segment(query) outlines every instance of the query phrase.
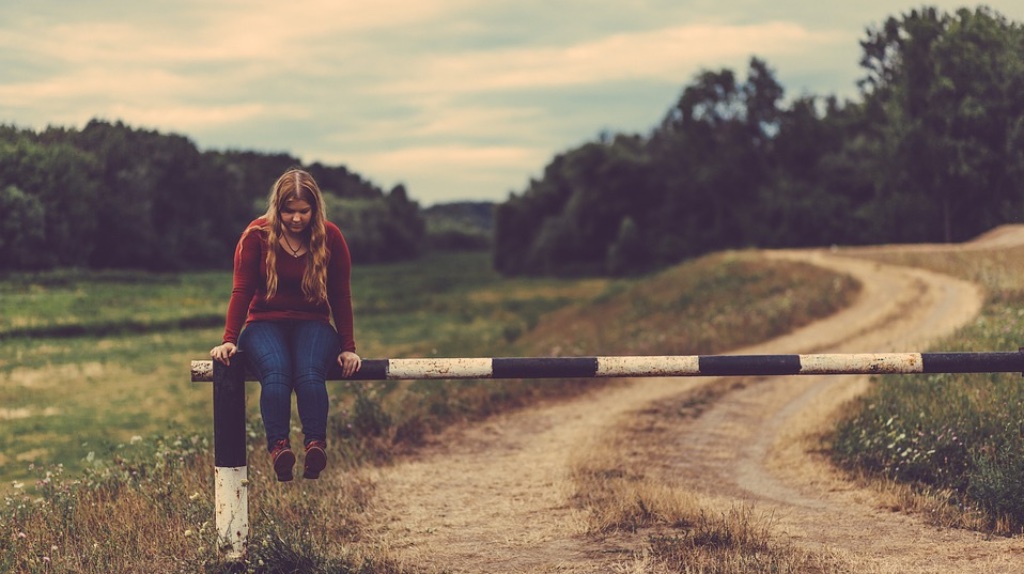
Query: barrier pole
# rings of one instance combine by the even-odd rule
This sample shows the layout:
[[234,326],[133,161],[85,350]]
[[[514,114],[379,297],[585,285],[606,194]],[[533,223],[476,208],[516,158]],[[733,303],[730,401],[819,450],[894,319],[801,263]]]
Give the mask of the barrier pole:
[[[1014,352],[968,353],[873,353],[851,354],[565,357],[365,359],[358,373],[347,380],[594,378],[609,377],[765,376],[774,375],[975,373],[1024,372],[1024,348]],[[194,382],[213,382],[216,527],[220,535],[223,551],[229,560],[242,560],[246,557],[249,531],[246,453],[245,382],[250,375],[245,368],[242,354],[237,353],[229,366],[210,360],[192,360],[190,379]],[[328,373],[327,380],[341,380],[341,367],[335,364]]]
[[[390,359],[364,359],[360,370],[347,380],[494,379],[509,379],[632,377],[751,376],[845,374],[895,374],[1024,372],[1024,351],[1008,352],[813,354],[769,355],[613,356],[579,357],[432,358]],[[210,382],[211,360],[194,360],[191,365],[193,382]],[[328,373],[328,380],[342,379],[340,366],[333,364]]]
[[246,408],[244,362],[240,354],[236,354],[229,366],[213,360],[211,369],[213,388],[215,480],[215,523],[223,553],[228,560],[242,560],[246,556],[249,530],[248,507],[248,485],[245,412]]

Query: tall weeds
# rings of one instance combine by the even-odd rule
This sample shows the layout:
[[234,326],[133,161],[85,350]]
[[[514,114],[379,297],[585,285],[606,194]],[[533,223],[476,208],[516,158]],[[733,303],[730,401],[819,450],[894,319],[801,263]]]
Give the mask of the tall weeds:
[[[835,462],[848,469],[884,477],[942,498],[948,508],[931,513],[947,525],[975,527],[1002,534],[1016,534],[1024,531],[1024,389],[1018,374],[940,374],[923,376],[892,376],[877,378],[871,391],[855,403],[838,425],[830,441]],[[1021,250],[1004,250],[943,253],[870,254],[874,258],[933,269],[979,282],[986,288],[988,296],[980,317],[954,335],[936,344],[934,349],[945,351],[980,352],[1018,350],[1024,340],[1024,269]]]

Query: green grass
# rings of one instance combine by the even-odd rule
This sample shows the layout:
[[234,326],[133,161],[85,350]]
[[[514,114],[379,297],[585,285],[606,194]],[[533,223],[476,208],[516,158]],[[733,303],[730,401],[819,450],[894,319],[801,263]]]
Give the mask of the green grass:
[[639,281],[614,283],[594,300],[547,315],[529,339],[535,350],[570,355],[686,355],[719,353],[771,338],[836,310],[857,290],[850,278],[828,276],[810,265],[792,264],[769,266],[744,252],[727,252],[709,256],[668,269]]
[[[223,322],[222,298],[230,294],[230,276],[220,272],[174,274],[116,271],[59,271],[33,274],[11,274],[0,279],[0,338],[62,336],[99,336],[110,334],[152,331],[157,328],[212,326]],[[223,297],[210,297],[218,293]]]
[[[833,455],[837,463],[853,471],[877,475],[935,493],[960,513],[932,512],[951,525],[978,527],[1007,535],[1024,531],[1024,387],[1019,374],[941,374],[877,378],[871,391],[852,407],[831,438]],[[980,316],[956,334],[934,345],[941,351],[985,352],[1018,350],[1024,340],[1024,271],[1020,249],[939,255],[924,253],[874,257],[891,262],[924,267],[977,281],[987,288],[988,296]]]
[[[0,286],[0,299],[4,308],[0,350],[0,491],[31,476],[30,466],[63,464],[70,473],[86,468],[88,452],[105,460],[130,438],[154,433],[205,432],[213,425],[210,385],[188,382],[188,361],[206,357],[208,349],[219,342],[231,283],[230,272],[170,274],[123,272],[60,271],[46,274],[9,275]],[[357,267],[353,275],[359,352],[366,357],[509,354],[509,342],[546,312],[599,293],[608,281],[505,280],[491,270],[486,254],[466,253],[431,257],[415,263]],[[257,390],[251,387],[250,409],[257,418]],[[181,326],[210,323],[202,329]]]
[[430,256],[420,262],[364,267],[354,271],[353,284],[357,330],[356,336],[361,355],[369,357],[391,356],[414,357],[439,356],[488,356],[492,354],[507,354],[508,344],[514,341],[516,329],[521,333],[534,325],[540,316],[575,301],[585,301],[601,293],[610,282],[604,279],[570,281],[550,279],[504,279],[492,270],[486,253],[470,252]]
[[[19,572],[80,572],[106,561],[114,570],[218,571],[210,473],[211,391],[207,383],[187,383],[188,360],[203,357],[220,338],[220,327],[183,328],[192,318],[223,313],[230,284],[229,273],[157,275],[62,273],[7,277],[1,292],[21,301],[8,307],[25,318],[12,320],[0,352],[0,487],[6,494],[0,515],[0,566]],[[717,352],[782,333],[842,306],[856,290],[852,282],[803,265],[764,262],[744,252],[715,255],[637,280],[502,279],[492,271],[484,253],[433,256],[415,263],[358,268],[353,275],[357,341],[363,357],[552,355],[557,354],[648,354]],[[442,425],[525,405],[540,397],[574,393],[604,381],[391,381],[375,383],[331,383],[331,458],[340,470],[405,449]],[[251,571],[285,571],[295,565],[312,572],[403,571],[387,561],[387,553],[353,556],[349,550],[362,535],[361,510],[373,493],[353,478],[306,487],[323,490],[315,497],[303,496],[304,489],[272,489],[265,457],[250,456],[252,499]],[[249,447],[257,454],[262,448],[256,385],[250,385]],[[17,324],[45,330],[31,336],[17,335]],[[65,330],[79,323],[86,331]]]

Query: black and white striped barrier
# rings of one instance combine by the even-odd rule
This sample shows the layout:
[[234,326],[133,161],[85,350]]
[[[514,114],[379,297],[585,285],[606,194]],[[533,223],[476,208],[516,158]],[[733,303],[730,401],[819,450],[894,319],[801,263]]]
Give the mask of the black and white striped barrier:
[[[705,376],[742,375],[864,374],[996,372],[1024,372],[1024,353],[1018,351],[982,353],[885,353],[863,354],[631,356],[596,357],[364,359],[361,368],[350,380],[501,379]],[[196,382],[214,381],[213,360],[195,360],[191,366],[191,381]],[[340,368],[336,364],[327,377],[331,380],[341,380]],[[244,380],[255,380],[247,372]]]
[[[981,353],[886,353],[864,354],[750,355],[650,356],[585,357],[368,359],[363,361],[360,371],[347,380],[512,379],[642,377],[731,376],[935,373],[1024,372],[1024,351]],[[246,371],[240,353],[229,367],[211,360],[191,361],[192,382],[213,382],[216,525],[228,558],[237,559],[245,556],[248,538],[248,513],[244,382],[255,379]],[[334,365],[328,380],[341,380],[340,366]]]

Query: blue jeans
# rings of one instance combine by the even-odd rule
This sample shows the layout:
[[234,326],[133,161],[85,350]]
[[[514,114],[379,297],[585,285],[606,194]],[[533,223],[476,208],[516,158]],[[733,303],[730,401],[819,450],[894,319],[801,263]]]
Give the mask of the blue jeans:
[[340,342],[337,333],[329,323],[315,321],[288,320],[284,321],[259,321],[248,324],[240,334],[238,345],[261,384],[260,405],[269,451],[277,441],[290,439],[291,393],[295,392],[305,445],[314,440],[326,441],[328,398],[326,380],[328,369],[340,352]]

